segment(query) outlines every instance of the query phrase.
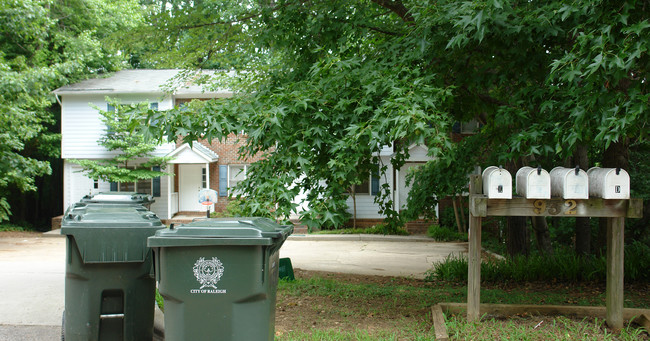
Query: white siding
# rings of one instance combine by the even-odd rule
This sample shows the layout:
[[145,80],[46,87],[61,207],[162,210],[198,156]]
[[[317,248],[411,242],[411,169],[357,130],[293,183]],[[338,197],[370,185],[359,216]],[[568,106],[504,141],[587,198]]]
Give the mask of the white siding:
[[78,165],[64,160],[64,212],[71,205],[77,202],[86,195],[110,190],[110,184],[99,180],[99,188],[94,190],[94,184],[93,180],[87,177],[81,172],[81,167]]
[[[375,196],[367,194],[356,194],[356,203],[357,219],[381,219],[385,218],[385,215],[379,213],[379,205],[374,202]],[[379,182],[380,190],[384,184],[388,183],[392,190],[393,187],[393,169],[390,163],[389,157],[386,156],[382,156],[382,163],[388,165],[385,176],[380,177]],[[354,203],[351,196],[347,199],[348,211],[352,215],[354,211]]]
[[408,159],[407,162],[426,162],[430,160],[432,160],[432,158],[427,155],[428,152],[425,146],[415,145],[410,148],[409,153],[410,154]]
[[[94,189],[94,184],[93,180],[85,176],[81,171],[81,166],[64,160],[64,211],[71,205],[81,200],[85,195],[94,194],[101,192],[110,192],[110,182],[98,181],[99,189]],[[161,219],[168,219],[167,200],[167,196],[170,176],[161,176],[161,196],[154,198],[155,202],[151,206],[151,211],[155,212]]]
[[[96,108],[106,110],[108,104],[104,95],[63,95],[62,100],[61,110],[62,114],[61,124],[62,142],[61,158],[66,159],[76,158],[80,159],[87,158],[99,159],[113,157],[115,153],[110,153],[96,142],[105,134],[105,126],[101,121],[101,116]],[[148,101],[157,103],[160,110],[170,109],[173,105],[171,97],[167,96],[163,98],[161,94],[144,94],[142,95],[123,95],[115,96],[125,103],[134,103]],[[164,155],[173,150],[175,144],[166,144],[159,147],[155,154]]]
[[[374,201],[375,196],[369,195],[357,194],[356,199],[357,219],[376,219],[385,218],[385,216],[379,213],[379,207]],[[347,211],[351,214],[354,214],[354,203],[351,196],[347,199],[348,209]]]

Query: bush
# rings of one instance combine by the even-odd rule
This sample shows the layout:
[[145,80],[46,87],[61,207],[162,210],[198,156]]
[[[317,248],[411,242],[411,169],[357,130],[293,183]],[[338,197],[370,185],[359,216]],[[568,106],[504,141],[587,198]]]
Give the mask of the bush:
[[433,224],[429,226],[427,233],[428,235],[437,241],[467,241],[468,239],[467,235],[459,233],[455,231],[448,227],[440,226],[436,224]]
[[440,213],[439,222],[442,227],[446,227],[454,230],[457,228],[455,214],[453,209],[454,208],[450,206],[443,209]]
[[228,203],[225,208],[222,212],[212,212],[210,217],[217,218],[224,218],[239,217],[243,217],[248,216],[244,210],[242,205],[243,199],[231,199]]
[[386,226],[383,224],[379,224],[368,228],[342,228],[334,230],[327,230],[319,231],[318,234],[362,234],[401,235],[409,235],[408,231],[402,228],[392,229],[386,229]]
[[0,231],[7,231],[20,232],[29,231],[30,229],[23,226],[18,225],[10,223],[2,223],[4,224],[0,224]]

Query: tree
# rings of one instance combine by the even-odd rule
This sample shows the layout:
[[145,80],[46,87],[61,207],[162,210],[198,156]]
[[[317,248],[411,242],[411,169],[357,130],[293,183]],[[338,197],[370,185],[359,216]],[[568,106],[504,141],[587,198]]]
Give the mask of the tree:
[[[10,203],[26,203],[26,192],[35,191],[37,182],[53,184],[61,180],[44,180],[51,171],[50,162],[56,162],[59,154],[59,135],[57,125],[57,109],[51,91],[62,85],[85,78],[90,75],[114,70],[122,66],[123,57],[111,49],[101,45],[100,41],[117,32],[134,25],[142,18],[137,2],[128,0],[111,1],[103,0],[58,2],[49,0],[8,0],[0,3],[0,97],[0,184],[0,221],[8,219],[11,212]],[[38,216],[41,210],[33,206],[29,209],[31,216]],[[53,206],[51,197],[47,197],[42,205]],[[34,192],[33,202],[39,202],[38,192]]]
[[167,175],[169,174],[159,170],[166,168],[166,162],[172,158],[165,156],[157,156],[153,155],[158,145],[146,140],[142,134],[134,133],[135,127],[140,124],[149,107],[148,103],[123,105],[116,101],[107,100],[116,109],[112,111],[98,110],[102,117],[102,121],[107,127],[106,134],[97,142],[109,151],[117,153],[113,158],[104,160],[93,160],[87,159],[70,161],[80,165],[83,171],[89,178],[111,182],[133,182]]
[[[241,185],[260,210],[273,207],[280,217],[292,211],[291,200],[302,189],[309,191],[311,208],[302,218],[309,223],[339,225],[345,218],[345,189],[366,179],[375,166],[383,177],[386,169],[373,155],[381,145],[395,144],[394,167],[401,167],[412,143],[424,144],[435,159],[414,175],[407,216],[415,217],[433,208],[439,197],[459,193],[475,165],[514,164],[550,167],[561,163],[583,144],[593,155],[631,136],[645,138],[644,125],[647,119],[648,18],[645,1],[604,2],[454,1],[398,1],[375,0],[370,2],[354,1],[252,1],[238,7],[208,12],[199,25],[187,25],[188,16],[171,16],[153,23],[159,38],[185,37],[174,42],[185,48],[200,43],[200,33],[209,30],[213,34],[209,44],[221,59],[236,50],[252,56],[238,65],[239,77],[230,84],[240,91],[232,100],[211,102],[191,113],[176,111],[155,114],[151,117],[168,122],[148,131],[155,136],[182,134],[186,139],[219,138],[239,129],[249,133],[244,153],[267,152],[267,158],[252,167],[248,180]],[[478,134],[466,142],[453,144],[447,139],[452,121],[478,120],[483,125]],[[377,199],[392,223],[399,224],[404,216],[394,212],[387,187]],[[182,7],[192,13],[202,8],[203,1],[192,7]],[[194,55],[187,65],[203,66]],[[203,61],[215,58],[215,54],[203,54]],[[230,25],[238,28],[225,33]]]

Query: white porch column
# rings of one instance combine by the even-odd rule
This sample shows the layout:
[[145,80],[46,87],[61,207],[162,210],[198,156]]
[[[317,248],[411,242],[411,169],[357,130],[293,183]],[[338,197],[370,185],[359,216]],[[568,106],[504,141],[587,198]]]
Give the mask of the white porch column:
[[210,189],[210,174],[209,163],[205,163],[206,171],[206,187],[204,187]]
[[173,179],[173,175],[168,175],[167,194],[167,215],[168,219],[172,219],[172,193],[174,185]]

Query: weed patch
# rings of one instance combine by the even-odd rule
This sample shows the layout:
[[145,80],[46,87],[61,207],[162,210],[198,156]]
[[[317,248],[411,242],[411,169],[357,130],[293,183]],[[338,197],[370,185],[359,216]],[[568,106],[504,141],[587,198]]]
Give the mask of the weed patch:
[[[578,256],[570,250],[559,250],[553,256],[535,255],[499,260],[494,259],[481,263],[481,282],[500,282],[504,281],[525,282],[543,281],[548,282],[568,282],[572,283],[581,282],[606,281],[606,258],[594,256]],[[647,270],[650,266],[650,247],[640,242],[635,242],[625,248],[625,282],[650,282],[650,274]],[[468,263],[465,257],[457,255],[451,255],[443,261],[434,264],[434,268],[427,276],[427,280],[439,280],[461,282],[467,282]]]

